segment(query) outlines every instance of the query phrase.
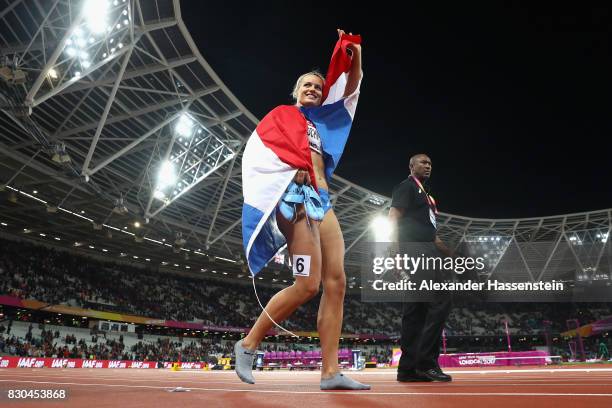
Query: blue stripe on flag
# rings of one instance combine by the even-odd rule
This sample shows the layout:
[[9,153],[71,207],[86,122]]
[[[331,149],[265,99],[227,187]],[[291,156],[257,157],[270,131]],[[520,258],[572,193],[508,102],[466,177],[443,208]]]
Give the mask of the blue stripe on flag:
[[352,119],[344,104],[344,97],[338,101],[334,103],[318,107],[306,108],[301,108],[306,117],[314,123],[320,135],[325,157],[325,171],[327,179],[331,180],[333,173],[339,162],[345,147],[350,131],[352,124]]
[[[246,254],[250,270],[253,276],[260,272],[286,242],[284,237],[276,226],[276,219],[275,217],[276,211],[273,211],[259,232],[252,245],[249,252]],[[243,244],[245,249],[247,248],[249,241],[262,218],[264,213],[256,208],[247,204],[243,204],[242,222]]]

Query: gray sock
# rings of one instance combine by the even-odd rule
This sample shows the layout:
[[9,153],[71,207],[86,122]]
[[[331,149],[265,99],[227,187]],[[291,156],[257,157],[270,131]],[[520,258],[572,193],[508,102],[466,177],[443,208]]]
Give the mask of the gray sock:
[[242,339],[236,343],[234,348],[235,356],[235,369],[236,373],[241,380],[246,383],[253,384],[255,383],[252,373],[252,368],[255,355],[255,351],[248,350],[242,346]]
[[368,390],[371,388],[370,385],[363,384],[343,375],[342,373],[337,373],[335,376],[328,379],[322,379],[320,385],[320,390]]

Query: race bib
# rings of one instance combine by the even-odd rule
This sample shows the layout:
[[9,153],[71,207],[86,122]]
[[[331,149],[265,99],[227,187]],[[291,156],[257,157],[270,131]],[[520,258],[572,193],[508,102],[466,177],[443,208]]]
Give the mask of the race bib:
[[310,271],[311,256],[307,255],[293,255],[292,260],[294,261],[292,262],[293,276],[309,277]]

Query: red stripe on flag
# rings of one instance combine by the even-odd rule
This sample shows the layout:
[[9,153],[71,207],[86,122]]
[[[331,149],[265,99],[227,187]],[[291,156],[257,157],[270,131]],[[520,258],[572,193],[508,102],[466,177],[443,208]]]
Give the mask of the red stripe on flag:
[[308,170],[312,184],[318,192],[307,136],[307,126],[306,119],[296,106],[283,105],[275,108],[262,119],[256,129],[257,133],[265,146],[269,148],[278,156],[280,160],[296,169]]
[[351,58],[348,54],[346,48],[348,44],[361,44],[361,35],[351,35],[343,34],[341,38],[337,42],[334,49],[326,77],[326,82],[324,87],[322,100],[325,101],[329,92],[329,90],[342,74],[348,72],[351,66],[352,62]]

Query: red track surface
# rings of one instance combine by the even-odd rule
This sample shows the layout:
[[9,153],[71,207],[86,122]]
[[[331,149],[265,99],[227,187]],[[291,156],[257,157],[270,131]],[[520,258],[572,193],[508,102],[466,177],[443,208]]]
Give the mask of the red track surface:
[[[209,371],[185,371],[122,369],[0,369],[0,405],[20,407],[153,407],[249,407],[299,407],[303,408],[328,407],[471,407],[553,408],[612,407],[612,368],[591,367],[539,368],[486,370],[480,369],[466,369],[451,371],[455,381],[446,384],[436,383],[407,384],[395,382],[395,372],[391,370],[379,370],[351,373],[357,380],[372,384],[372,391],[349,392],[345,391],[319,391],[319,372],[255,372],[256,385],[241,384],[233,372]],[[65,389],[68,395],[65,400],[56,402],[28,400],[8,401],[6,391],[10,389]],[[188,388],[190,392],[167,392],[174,387]]]

